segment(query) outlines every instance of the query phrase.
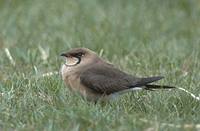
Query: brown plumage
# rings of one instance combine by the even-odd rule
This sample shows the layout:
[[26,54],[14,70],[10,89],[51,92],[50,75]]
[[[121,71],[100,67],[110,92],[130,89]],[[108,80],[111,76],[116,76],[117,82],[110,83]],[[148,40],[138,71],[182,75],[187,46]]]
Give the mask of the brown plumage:
[[149,84],[151,83],[159,80],[163,78],[164,77],[160,76],[144,78],[135,77],[131,75],[121,71],[113,66],[113,65],[106,62],[102,59],[94,52],[86,48],[76,48],[71,50],[66,53],[60,55],[66,57],[66,63],[62,66],[61,71],[62,77],[66,85],[70,87],[71,90],[79,93],[83,96],[89,100],[93,100],[96,101],[101,98],[102,99],[106,99],[115,96],[116,94],[120,94],[128,91],[142,89],[150,90],[159,89],[170,89],[175,87],[157,85]]

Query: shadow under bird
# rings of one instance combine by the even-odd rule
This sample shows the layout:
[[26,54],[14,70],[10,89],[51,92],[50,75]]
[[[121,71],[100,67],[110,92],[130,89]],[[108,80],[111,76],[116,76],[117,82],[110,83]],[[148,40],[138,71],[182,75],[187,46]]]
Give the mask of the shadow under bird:
[[116,68],[111,64],[102,59],[94,52],[86,48],[75,48],[65,53],[61,54],[61,56],[65,57],[66,61],[62,66],[60,71],[62,76],[62,78],[65,83],[72,91],[77,92],[82,96],[88,100],[95,101],[99,100],[99,99],[103,100],[107,100],[114,97],[129,91],[144,89],[145,90],[167,89],[176,88],[170,86],[151,84],[151,83],[159,80],[165,77],[160,76],[141,78],[133,76],[122,71]]

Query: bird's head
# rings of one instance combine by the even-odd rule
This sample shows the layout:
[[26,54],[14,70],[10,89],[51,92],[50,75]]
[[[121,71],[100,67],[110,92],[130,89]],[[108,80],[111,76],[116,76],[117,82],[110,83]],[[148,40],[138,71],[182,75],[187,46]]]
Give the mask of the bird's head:
[[90,64],[94,62],[96,58],[97,60],[98,58],[98,57],[95,52],[92,51],[86,48],[75,48],[73,49],[72,49],[66,52],[67,53],[62,53],[61,56],[65,57],[66,63],[64,64],[68,67],[74,67],[79,66],[83,65],[82,66]]

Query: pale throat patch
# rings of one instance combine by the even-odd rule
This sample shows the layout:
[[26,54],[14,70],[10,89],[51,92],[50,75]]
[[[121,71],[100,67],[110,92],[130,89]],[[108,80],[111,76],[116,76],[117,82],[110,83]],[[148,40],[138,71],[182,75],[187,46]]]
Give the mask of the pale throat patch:
[[80,60],[78,58],[74,57],[69,57],[65,58],[66,60],[65,59],[65,64],[63,64],[60,70],[60,72],[62,76],[63,80],[64,79],[66,75],[70,72],[71,68],[69,67],[72,67],[77,64],[77,62]]
[[77,64],[79,60],[79,59],[75,57],[67,57],[66,59],[66,63],[65,64],[69,66],[72,66]]

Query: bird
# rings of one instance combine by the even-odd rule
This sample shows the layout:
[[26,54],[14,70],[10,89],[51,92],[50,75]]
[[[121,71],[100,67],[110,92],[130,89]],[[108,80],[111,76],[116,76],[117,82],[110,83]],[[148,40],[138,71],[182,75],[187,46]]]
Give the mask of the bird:
[[145,90],[168,89],[176,88],[175,87],[163,85],[151,84],[164,78],[163,76],[141,77],[137,77],[122,71],[109,62],[105,60],[98,56],[98,54],[87,48],[81,47],[79,48],[73,48],[66,52],[60,55],[65,58],[65,63],[61,67],[60,71],[62,79],[67,87],[69,87],[70,91],[80,94],[84,98],[89,101],[93,101],[96,102],[100,100],[105,101],[115,98],[120,95],[130,91],[139,90]]

